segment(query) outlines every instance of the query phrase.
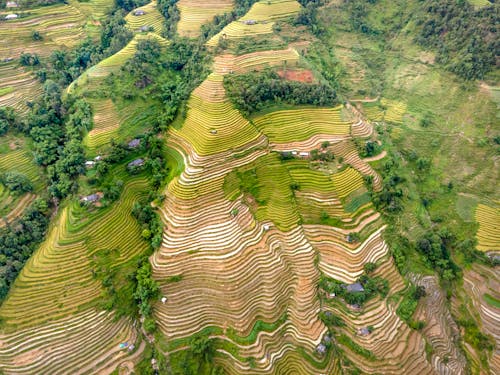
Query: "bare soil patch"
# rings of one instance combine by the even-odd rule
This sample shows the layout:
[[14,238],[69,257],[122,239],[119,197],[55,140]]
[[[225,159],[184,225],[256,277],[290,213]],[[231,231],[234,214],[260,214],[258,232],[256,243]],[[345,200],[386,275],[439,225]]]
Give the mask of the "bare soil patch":
[[277,72],[279,76],[288,80],[296,81],[304,83],[311,83],[315,80],[314,79],[313,73],[309,70],[287,70],[285,71],[281,70]]

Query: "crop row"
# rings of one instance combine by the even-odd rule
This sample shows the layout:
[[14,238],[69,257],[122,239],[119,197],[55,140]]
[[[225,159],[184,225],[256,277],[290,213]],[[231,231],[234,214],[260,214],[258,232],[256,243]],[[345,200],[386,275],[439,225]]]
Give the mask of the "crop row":
[[120,350],[119,344],[125,342],[132,344],[137,340],[137,334],[125,319],[115,320],[112,313],[98,312],[91,308],[80,312],[78,314],[41,325],[36,328],[21,329],[14,334],[1,334],[0,361],[2,369],[5,374],[47,374],[51,373],[94,374],[111,364],[123,359],[128,355],[127,350]]
[[271,143],[284,143],[296,141],[303,141],[308,139],[315,135],[348,135],[350,130],[350,123],[342,121],[340,117],[340,107],[330,109],[324,109],[308,108],[293,110],[285,110],[273,112],[255,118],[253,122],[258,129],[268,137]]
[[216,46],[221,38],[226,39],[239,39],[250,36],[255,36],[269,34],[273,32],[274,21],[283,18],[289,17],[297,14],[300,9],[300,5],[297,1],[281,0],[263,0],[254,4],[246,15],[239,20],[235,21],[224,27],[222,31],[217,34],[208,41],[207,45],[212,46]]
[[195,37],[199,35],[201,25],[211,21],[216,16],[228,12],[232,9],[233,2],[230,0],[210,0],[206,1],[188,0],[178,0],[177,6],[180,12],[180,19],[177,25],[177,31],[181,36],[190,37]]
[[214,71],[220,74],[231,73],[242,73],[270,66],[275,66],[294,67],[298,62],[300,57],[297,51],[292,48],[282,50],[266,51],[260,51],[237,56],[228,54],[215,57],[214,64]]
[[77,204],[62,209],[56,225],[51,228],[46,239],[26,264],[15,282],[7,299],[0,310],[0,314],[10,326],[14,325],[20,327],[38,324],[47,320],[65,316],[76,311],[84,304],[93,302],[100,293],[100,283],[91,276],[93,255],[107,249],[119,249],[111,266],[117,266],[145,250],[147,246],[140,236],[139,226],[131,214],[131,208],[138,195],[145,192],[146,184],[139,179],[130,182],[126,185],[120,200],[108,208],[100,210],[91,215]]
[[489,206],[482,204],[478,204],[475,216],[476,220],[479,224],[479,228],[476,234],[478,241],[477,249],[481,251],[500,251],[500,210],[495,206]]
[[188,108],[187,117],[182,127],[179,131],[173,130],[177,133],[191,144],[197,154],[202,155],[207,155],[219,153],[228,149],[240,147],[260,136],[257,130],[246,120],[242,116],[239,111],[233,108],[229,101],[219,102],[209,102],[193,94],[187,104]]
[[91,149],[95,150],[109,143],[111,139],[115,137],[117,131],[120,125],[119,122],[118,114],[111,99],[104,100],[97,100],[92,102],[93,112],[93,128],[86,136],[84,140],[84,144]]

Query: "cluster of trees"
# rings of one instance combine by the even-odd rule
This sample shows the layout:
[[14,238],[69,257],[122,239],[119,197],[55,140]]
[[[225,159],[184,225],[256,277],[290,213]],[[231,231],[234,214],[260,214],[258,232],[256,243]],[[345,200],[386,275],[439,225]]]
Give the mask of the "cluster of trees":
[[379,294],[383,297],[387,296],[389,289],[389,284],[387,280],[379,276],[371,277],[364,273],[357,281],[359,283],[363,286],[364,291],[355,291],[349,292],[347,289],[347,285],[337,280],[322,275],[319,286],[328,293],[335,293],[336,297],[342,298],[349,304],[357,304],[361,306],[371,298],[378,294]]
[[25,212],[21,218],[1,229],[0,230],[0,302],[5,298],[12,284],[25,263],[29,258],[38,245],[44,238],[48,226],[50,213],[48,206],[48,202],[42,198],[38,198]]
[[118,95],[127,99],[132,99],[138,96],[150,98],[159,101],[159,112],[156,123],[153,124],[156,131],[164,129],[173,121],[194,88],[198,86],[208,74],[208,62],[209,57],[204,46],[198,42],[183,38],[175,38],[169,46],[162,48],[157,40],[150,39],[139,42],[134,57],[125,64],[120,74],[112,78],[113,91]]
[[373,196],[373,201],[377,208],[380,210],[390,214],[400,212],[403,208],[403,201],[404,195],[402,185],[406,180],[404,177],[399,174],[398,168],[398,164],[393,158],[384,163],[383,169],[385,170],[382,190]]
[[354,30],[366,34],[370,34],[374,35],[380,33],[371,26],[367,20],[367,16],[370,10],[371,5],[377,2],[377,0],[352,0],[344,2],[346,8],[349,14],[349,20],[353,29]]
[[180,18],[180,11],[176,5],[179,0],[159,0],[158,5],[158,9],[166,19],[165,24],[165,32],[167,37],[172,38],[175,34],[176,30],[176,26]]
[[162,240],[163,226],[160,218],[158,214],[151,206],[150,202],[143,204],[136,202],[133,207],[132,212],[133,216],[136,218],[143,228],[142,233],[143,238],[150,241],[152,247],[156,249],[160,247]]
[[303,25],[308,26],[312,33],[318,36],[325,31],[317,22],[318,7],[325,4],[325,0],[298,0],[302,7],[300,11],[295,20],[295,25]]
[[498,35],[498,19],[500,19],[500,4],[496,3],[476,10],[469,1],[439,0],[426,0],[423,5],[423,10],[417,19],[419,30],[416,40],[421,46],[433,48],[437,52],[436,61],[443,64],[445,68],[465,79],[481,79],[496,66],[497,58],[500,54],[500,43]]
[[253,72],[239,75],[229,74],[224,77],[224,85],[228,96],[238,110],[247,115],[258,111],[270,105],[279,104],[329,106],[337,105],[337,96],[335,90],[328,85],[322,83],[314,84],[310,84],[293,81],[289,81],[280,77],[277,73],[271,70],[267,70],[263,72]]
[[4,135],[9,129],[10,128],[15,128],[16,124],[17,124],[18,120],[17,116],[14,111],[13,108],[9,107],[0,107],[0,136]]
[[152,317],[152,301],[158,298],[160,291],[159,285],[152,277],[152,268],[147,257],[143,257],[139,262],[139,266],[137,270],[135,278],[137,283],[134,292],[134,297],[138,304],[139,308],[139,312],[145,319],[143,326],[148,333],[154,332],[156,328],[155,320]]
[[12,192],[15,194],[21,194],[27,192],[33,191],[33,186],[31,182],[27,176],[19,172],[15,171],[11,171],[0,175],[0,182],[5,186]]
[[84,171],[85,156],[82,141],[83,133],[91,129],[92,125],[92,113],[90,105],[83,100],[74,100],[70,98],[64,101],[61,97],[61,88],[54,82],[49,80],[44,83],[43,93],[39,101],[31,105],[31,109],[25,121],[16,123],[17,129],[30,136],[33,140],[33,147],[36,164],[46,167],[50,185],[49,190],[52,196],[61,199],[77,190],[76,177]]
[[454,234],[446,228],[441,229],[428,232],[417,241],[416,247],[419,252],[424,255],[429,267],[436,270],[444,280],[451,281],[457,278],[460,273],[460,268],[455,264],[451,258],[451,251],[456,245],[456,238]]

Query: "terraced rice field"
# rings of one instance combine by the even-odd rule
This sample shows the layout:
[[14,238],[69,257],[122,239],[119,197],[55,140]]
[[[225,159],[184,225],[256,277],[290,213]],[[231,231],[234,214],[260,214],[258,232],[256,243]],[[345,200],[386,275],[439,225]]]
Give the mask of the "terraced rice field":
[[215,15],[219,15],[231,11],[233,4],[233,0],[210,0],[206,1],[200,0],[181,0],[176,4],[180,12],[180,19],[177,25],[177,31],[181,36],[190,37],[197,37],[200,32],[201,25],[211,21]]
[[10,171],[17,171],[27,176],[29,180],[33,183],[35,192],[40,190],[44,187],[44,182],[41,176],[41,171],[34,161],[33,156],[25,147],[20,147],[13,150],[0,150],[0,173],[4,173]]
[[228,54],[215,57],[214,66],[214,72],[221,74],[226,74],[231,72],[236,73],[242,73],[274,66],[292,67],[296,66],[300,58],[299,54],[294,48],[287,48],[289,49],[270,51],[262,51],[236,56]]
[[263,0],[254,4],[248,13],[240,19],[229,24],[219,33],[210,39],[207,43],[208,46],[216,46],[220,38],[229,39],[240,39],[246,37],[271,34],[273,30],[274,21],[296,15],[300,9],[300,4],[294,0]]
[[257,129],[263,133],[268,137],[271,144],[304,141],[314,136],[323,135],[332,136],[336,136],[340,139],[344,138],[349,135],[351,123],[342,121],[340,113],[341,106],[335,108],[327,109],[307,108],[272,112],[253,119],[253,122]]
[[[106,208],[90,213],[76,203],[62,208],[58,218],[42,245],[29,260],[16,280],[7,298],[0,309],[0,316],[5,320],[4,332],[1,336],[0,359],[4,371],[9,374],[65,373],[71,367],[73,373],[94,373],[118,361],[128,353],[119,350],[118,344],[124,341],[135,342],[138,334],[124,318],[116,322],[110,313],[99,312],[94,306],[102,291],[101,283],[92,276],[95,256],[110,249],[114,249],[113,258],[108,266],[112,269],[128,261],[145,251],[149,245],[141,239],[139,223],[130,215],[133,202],[147,194],[147,183],[140,176],[127,181],[119,201]],[[115,175],[125,178],[124,171],[120,171]],[[17,348],[18,343],[24,343],[20,352]]]
[[[473,306],[478,313],[478,323],[484,332],[492,336],[495,342],[496,346],[489,360],[491,372],[497,374],[500,370],[500,307],[491,301],[500,301],[500,278],[495,269],[490,269],[487,267],[475,264],[472,269],[466,271],[464,275],[464,288],[467,293],[468,300],[472,300]],[[474,361],[479,360],[474,357]]]
[[415,284],[424,287],[428,292],[426,297],[415,313],[415,319],[425,321],[426,325],[423,331],[428,343],[433,347],[432,356],[432,361],[437,368],[439,373],[444,374],[454,374],[461,373],[466,364],[466,359],[462,352],[457,348],[456,342],[459,337],[459,328],[453,319],[448,307],[445,295],[439,286],[439,280],[434,276],[425,276],[427,277],[414,278]]
[[393,100],[385,99],[385,98],[381,100],[381,104],[385,107],[384,121],[397,124],[401,124],[403,120],[403,117],[407,109],[407,104]]
[[26,103],[29,102],[34,101],[41,92],[41,85],[31,72],[21,67],[18,67],[17,63],[12,63],[4,64],[0,63],[0,106],[12,107],[17,111],[24,114],[28,109]]
[[221,94],[220,100],[212,101],[208,101],[206,96],[198,91],[194,92],[188,102],[188,111],[186,120],[182,127],[179,131],[174,130],[174,132],[187,141],[198,155],[202,156],[214,154],[230,149],[237,149],[258,138],[260,135],[253,125],[250,124],[237,110],[233,108],[230,102],[222,96],[225,95],[222,84],[222,80],[212,76],[207,79],[211,81],[210,92],[214,92],[214,86],[219,88]]
[[[223,366],[229,374],[250,373],[335,373],[336,359],[321,362],[313,353],[327,329],[318,319],[318,312],[330,306],[320,306],[316,294],[316,284],[321,272],[346,282],[352,282],[362,274],[365,262],[378,262],[378,272],[389,280],[391,293],[401,292],[406,287],[395,268],[382,235],[384,229],[364,187],[362,174],[373,174],[376,187],[380,187],[380,177],[358,154],[350,138],[352,133],[364,136],[371,133],[362,127],[340,120],[340,108],[279,111],[260,116],[249,123],[227,102],[221,76],[229,71],[243,72],[266,61],[278,66],[283,59],[273,60],[270,52],[240,56],[216,56],[213,73],[192,93],[185,122],[180,129],[169,129],[168,146],[182,155],[185,168],[166,188],[166,197],[161,210],[166,226],[161,247],[151,258],[153,273],[169,301],[155,306],[155,316],[166,339],[171,361],[175,364],[175,355],[186,347],[189,336],[202,331],[225,343],[218,347],[214,362]],[[376,360],[369,360],[343,346],[350,358],[359,363],[363,373],[433,373],[433,366],[425,360],[425,350],[422,336],[408,327],[395,313],[398,305],[376,298],[360,312],[347,311],[345,306],[336,306],[334,311],[348,323],[344,333],[350,336],[363,325],[375,325],[377,333],[368,338],[354,337],[355,342],[374,353]],[[342,156],[350,166],[335,173],[312,169],[308,160],[280,161],[269,145],[286,149],[310,150],[333,136],[338,137],[330,147],[336,156]],[[338,225],[321,224],[319,218],[324,210]],[[347,239],[351,232],[359,232],[364,239],[359,243],[350,243]],[[183,275],[179,282],[167,282],[174,275]]]
[[[58,48],[71,47],[79,43],[85,36],[84,28],[86,23],[86,17],[77,7],[67,4],[61,4],[31,9],[26,12],[26,17],[21,17],[16,20],[0,21],[0,61],[6,58],[18,58],[22,52],[36,53],[40,56],[47,56],[54,50]],[[34,41],[31,36],[31,32],[37,30],[44,39],[41,41]],[[11,12],[1,11],[0,18]],[[24,15],[21,10],[18,15]]]
[[[164,22],[165,20],[161,13],[157,10],[157,1],[151,1],[151,2],[130,12],[125,18],[128,27],[135,32],[141,32],[141,27],[145,27],[152,28],[152,30],[148,30],[153,32],[159,36],[163,28]],[[139,16],[135,16],[133,13],[137,11],[144,11],[146,14]]]
[[478,204],[475,215],[475,219],[479,224],[479,228],[476,236],[478,241],[477,249],[481,251],[491,251],[496,252],[500,251],[500,209],[497,204],[490,206],[483,204]]
[[94,24],[98,25],[100,20],[112,10],[113,6],[113,1],[109,0],[90,0],[83,2],[78,1],[70,0],[69,3],[77,8],[88,17],[92,19]]
[[91,101],[94,115],[93,117],[94,125],[93,129],[87,134],[84,140],[84,145],[89,148],[91,153],[95,153],[96,150],[105,145],[108,145],[111,139],[116,137],[119,126],[119,117],[113,102],[109,99],[104,100]]

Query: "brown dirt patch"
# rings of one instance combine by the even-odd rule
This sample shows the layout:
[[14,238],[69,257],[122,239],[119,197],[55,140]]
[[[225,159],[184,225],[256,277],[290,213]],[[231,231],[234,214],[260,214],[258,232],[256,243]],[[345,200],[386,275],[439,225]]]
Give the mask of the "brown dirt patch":
[[282,70],[277,72],[279,76],[288,80],[296,81],[306,83],[311,83],[315,80],[314,79],[313,73],[309,70],[288,70],[284,71]]
[[12,362],[17,366],[25,366],[29,364],[34,362],[37,358],[41,357],[43,353],[40,349],[35,349],[22,354],[15,356]]

